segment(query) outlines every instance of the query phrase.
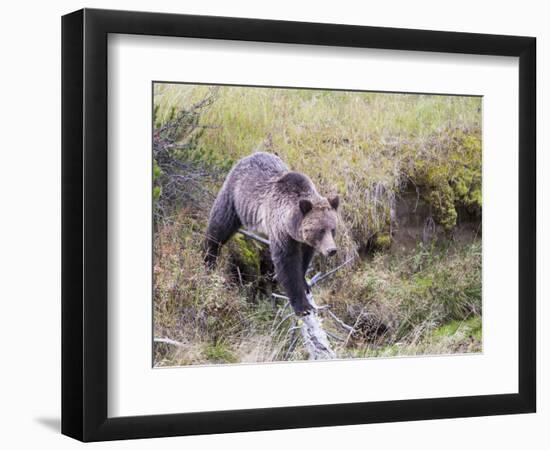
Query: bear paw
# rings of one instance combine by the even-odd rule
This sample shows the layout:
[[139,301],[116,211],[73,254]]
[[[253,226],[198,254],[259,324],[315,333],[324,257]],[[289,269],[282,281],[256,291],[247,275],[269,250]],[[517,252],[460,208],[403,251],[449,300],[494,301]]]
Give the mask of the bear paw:
[[315,309],[312,305],[308,304],[303,304],[299,305],[295,305],[294,308],[295,314],[300,317],[303,317],[315,311]]

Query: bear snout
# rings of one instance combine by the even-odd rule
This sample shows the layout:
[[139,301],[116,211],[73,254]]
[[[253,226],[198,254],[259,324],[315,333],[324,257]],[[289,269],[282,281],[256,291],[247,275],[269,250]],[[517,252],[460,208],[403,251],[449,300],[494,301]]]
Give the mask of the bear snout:
[[326,257],[332,257],[336,255],[337,251],[336,247],[332,247],[327,249],[326,249],[322,251],[323,255]]
[[326,257],[333,257],[337,252],[337,248],[333,238],[331,234],[328,231],[323,237],[322,241],[320,243],[317,248]]

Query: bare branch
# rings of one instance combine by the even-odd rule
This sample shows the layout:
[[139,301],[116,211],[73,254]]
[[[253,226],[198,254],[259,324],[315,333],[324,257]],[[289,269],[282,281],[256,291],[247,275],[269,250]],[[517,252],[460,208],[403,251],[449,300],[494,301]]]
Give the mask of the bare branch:
[[237,271],[240,284],[241,287],[245,286],[243,285],[243,281],[240,269],[238,265],[236,267]]
[[155,343],[162,343],[171,345],[179,347],[184,347],[186,346],[182,343],[169,338],[161,338],[155,337],[154,340]]
[[253,233],[243,229],[239,229],[238,232],[247,237],[269,246],[270,244],[269,240],[268,240],[257,235]]
[[322,272],[317,272],[310,280],[308,284],[309,284],[310,287],[316,284],[318,280],[323,274]]
[[325,279],[333,274],[337,271],[351,262],[355,259],[355,256],[352,256],[349,258],[344,262],[335,268],[321,275],[317,274],[311,279],[309,283],[310,287],[311,287]]
[[365,308],[363,307],[360,312],[353,326],[351,332],[350,330],[344,342],[344,346],[346,346],[349,341],[349,340],[351,337],[355,332],[356,328],[358,325],[363,316],[363,313]]
[[327,308],[326,310],[327,312],[336,323],[351,334],[355,332],[354,328],[348,325],[336,316],[331,310]]
[[346,339],[339,336],[326,330],[325,331],[327,335],[328,336],[333,339],[340,342],[345,342]]

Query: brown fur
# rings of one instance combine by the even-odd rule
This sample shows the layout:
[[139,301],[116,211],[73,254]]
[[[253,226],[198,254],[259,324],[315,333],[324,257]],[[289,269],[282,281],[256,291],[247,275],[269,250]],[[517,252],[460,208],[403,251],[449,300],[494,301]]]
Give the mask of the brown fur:
[[327,199],[318,193],[312,181],[304,174],[290,171],[287,167],[276,155],[260,152],[240,160],[229,173],[212,207],[205,242],[205,259],[210,268],[215,264],[220,248],[241,226],[267,235],[270,241],[270,249],[278,281],[284,288],[297,314],[303,314],[312,308],[306,296],[309,289],[305,280],[305,273],[316,250],[329,257],[337,253],[334,238],[337,220],[336,211],[339,202],[338,197]]

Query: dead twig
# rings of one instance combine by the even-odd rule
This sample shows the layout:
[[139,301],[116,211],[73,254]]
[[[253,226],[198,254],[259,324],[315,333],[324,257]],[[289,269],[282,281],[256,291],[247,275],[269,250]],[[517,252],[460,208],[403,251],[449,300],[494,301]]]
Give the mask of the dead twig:
[[268,240],[253,233],[243,229],[239,229],[238,232],[247,237],[269,246],[270,244],[269,240]]
[[348,332],[347,336],[344,342],[344,346],[348,346],[347,345],[350,339],[355,332],[355,330],[356,328],[363,316],[364,306],[357,317],[357,318],[354,324],[351,328],[352,328],[352,330]]
[[330,276],[339,270],[343,267],[352,262],[355,258],[355,256],[352,256],[349,258],[344,262],[333,269],[320,275],[319,273],[314,276],[309,282],[309,286],[312,287]]
[[333,339],[340,342],[345,342],[346,339],[339,336],[335,334],[328,331],[325,331],[328,336]]
[[169,338],[161,338],[155,337],[154,340],[155,343],[162,343],[179,347],[185,347],[185,344],[182,343]]
[[239,266],[236,266],[237,271],[240,284],[241,288],[242,287],[244,286],[242,277],[241,272]]
[[353,327],[348,325],[339,318],[328,308],[326,310],[327,312],[336,323],[351,334],[355,332],[354,328]]

